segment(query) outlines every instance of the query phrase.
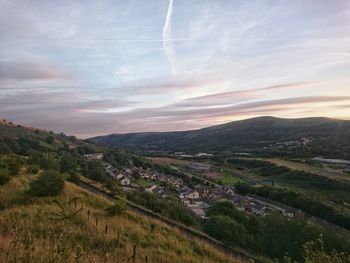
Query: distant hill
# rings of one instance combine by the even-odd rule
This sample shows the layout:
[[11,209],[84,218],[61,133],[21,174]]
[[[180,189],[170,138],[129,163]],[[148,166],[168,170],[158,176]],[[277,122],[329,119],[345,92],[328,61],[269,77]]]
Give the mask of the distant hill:
[[269,117],[259,117],[250,119],[232,122],[224,124],[196,130],[173,132],[155,132],[120,134],[114,134],[96,137],[89,139],[89,141],[108,146],[127,148],[144,151],[183,151],[188,153],[203,152],[210,152],[214,153],[223,152],[250,152],[277,155],[281,154],[310,156],[319,155],[337,158],[345,158],[350,159],[350,121],[318,117],[314,118],[288,119]]

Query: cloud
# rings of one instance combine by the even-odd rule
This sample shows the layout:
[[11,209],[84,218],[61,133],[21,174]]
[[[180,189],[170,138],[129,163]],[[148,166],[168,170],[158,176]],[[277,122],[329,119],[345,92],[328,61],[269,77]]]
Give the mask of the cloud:
[[[164,131],[196,129],[240,119],[265,115],[272,115],[282,117],[305,117],[305,112],[308,111],[309,116],[318,116],[314,110],[316,105],[332,104],[333,105],[338,102],[343,102],[350,101],[350,96],[305,96],[299,97],[257,101],[245,103],[241,103],[229,106],[214,108],[205,107],[196,109],[185,109],[173,108],[171,105],[163,107],[151,108],[143,108],[121,112],[115,112],[111,113],[103,112],[86,112],[78,122],[85,122],[99,120],[100,126],[85,127],[84,132],[84,136],[86,137],[98,134],[104,134],[113,133],[117,131],[120,133],[146,131]],[[329,117],[335,117],[332,115],[325,115]]]
[[257,88],[244,90],[233,91],[218,93],[202,96],[190,98],[183,101],[175,104],[174,106],[179,107],[191,107],[218,106],[222,106],[226,104],[230,104],[244,100],[250,100],[255,99],[261,96],[261,93],[278,89],[302,88],[315,82],[298,82],[296,83],[292,83],[277,85],[269,86],[261,88]]
[[164,80],[146,80],[135,82],[131,85],[127,85],[118,87],[118,91],[124,93],[130,94],[147,95],[166,93],[173,92],[180,92],[186,90],[194,89],[208,85],[218,83],[219,79],[214,77],[210,78],[210,77],[202,79],[193,77],[191,78],[181,77],[183,78],[171,78]]
[[268,109],[272,107],[281,106],[286,110],[288,110],[288,106],[296,106],[300,105],[311,106],[311,104],[322,103],[331,103],[341,101],[350,101],[350,96],[303,96],[305,97],[284,98],[280,99],[264,100],[251,102],[239,103],[238,104],[221,107],[211,108],[213,107],[206,107],[191,109],[180,109],[176,107],[168,106],[150,109],[141,109],[133,111],[128,112],[131,116],[138,117],[155,117],[159,116],[166,117],[173,117],[175,116],[180,117],[193,118],[193,122],[197,118],[217,117],[230,116],[230,114],[233,114],[248,110],[258,110],[256,109],[264,110]]
[[1,61],[0,64],[0,80],[32,80],[39,79],[48,80],[63,79],[68,78],[68,75],[61,70],[51,66],[43,64],[32,62],[5,61]]
[[175,64],[174,60],[174,56],[173,41],[171,31],[171,22],[173,7],[174,0],[169,0],[169,3],[167,11],[166,18],[163,28],[162,32],[163,48],[165,54],[169,62],[171,70],[172,75],[176,74]]

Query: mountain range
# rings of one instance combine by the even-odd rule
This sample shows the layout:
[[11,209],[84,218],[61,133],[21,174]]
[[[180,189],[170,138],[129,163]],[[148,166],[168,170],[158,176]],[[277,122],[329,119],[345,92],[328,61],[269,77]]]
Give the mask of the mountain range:
[[152,152],[153,151],[162,151],[166,152],[181,151],[188,153],[204,152],[213,153],[221,153],[226,152],[230,153],[241,152],[271,154],[297,155],[310,156],[318,155],[335,158],[350,158],[350,121],[337,119],[318,117],[294,119],[286,119],[267,116],[242,120],[196,130],[167,132],[148,132],[121,134],[113,134],[95,137],[88,139],[88,141],[107,146]]

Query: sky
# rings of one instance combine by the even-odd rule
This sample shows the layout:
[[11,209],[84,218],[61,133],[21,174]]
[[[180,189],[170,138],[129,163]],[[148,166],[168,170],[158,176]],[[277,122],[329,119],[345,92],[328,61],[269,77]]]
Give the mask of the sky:
[[320,116],[345,119],[350,119],[350,1],[346,0],[248,0],[224,0],[220,1],[190,0],[77,1],[73,0],[48,1],[44,0],[0,0],[0,117],[22,124],[84,138],[102,134],[150,131],[166,131],[195,129],[237,120],[261,116],[272,116],[290,118]]

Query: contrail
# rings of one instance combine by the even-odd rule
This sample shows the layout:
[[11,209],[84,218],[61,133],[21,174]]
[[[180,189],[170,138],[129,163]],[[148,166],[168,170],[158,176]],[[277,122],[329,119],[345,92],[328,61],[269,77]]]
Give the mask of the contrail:
[[169,62],[171,69],[172,74],[175,74],[176,72],[174,64],[174,55],[173,44],[171,36],[171,20],[174,0],[169,0],[169,3],[165,22],[162,33],[163,45],[163,49],[166,56]]

